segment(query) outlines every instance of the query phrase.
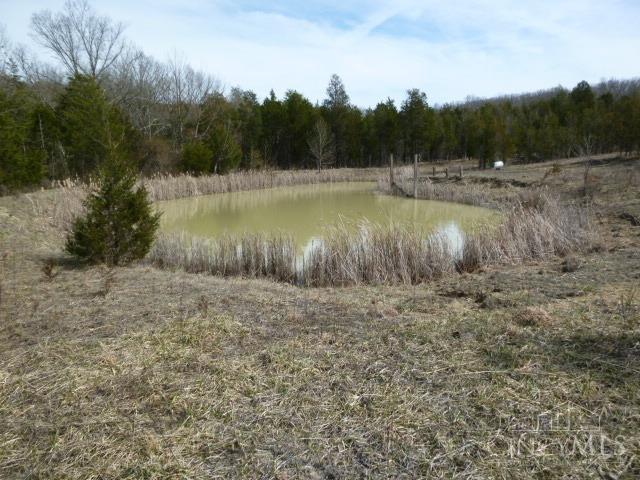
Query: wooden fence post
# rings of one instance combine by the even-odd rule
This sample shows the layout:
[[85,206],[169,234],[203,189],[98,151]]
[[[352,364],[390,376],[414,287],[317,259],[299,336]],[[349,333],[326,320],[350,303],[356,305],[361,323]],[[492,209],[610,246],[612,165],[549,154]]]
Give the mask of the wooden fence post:
[[461,180],[463,177],[463,167],[461,164],[459,167],[459,176]]
[[449,169],[448,165],[445,169],[445,177],[448,178],[449,178]]
[[435,177],[436,175],[436,168],[437,167],[433,166],[433,175],[431,176]]
[[394,162],[394,158],[393,154],[390,154],[389,172],[390,184],[390,189],[393,189],[394,181],[394,165],[393,167]]
[[413,197],[417,199],[417,190],[418,170],[418,154],[414,154],[414,172],[413,193]]

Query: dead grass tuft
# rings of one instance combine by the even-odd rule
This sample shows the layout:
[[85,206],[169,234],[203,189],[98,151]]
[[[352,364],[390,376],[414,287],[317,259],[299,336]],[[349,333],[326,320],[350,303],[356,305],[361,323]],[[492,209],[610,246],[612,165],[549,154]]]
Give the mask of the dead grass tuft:
[[522,327],[542,327],[551,325],[554,319],[545,310],[540,307],[527,307],[517,311],[513,314],[512,319],[513,323]]

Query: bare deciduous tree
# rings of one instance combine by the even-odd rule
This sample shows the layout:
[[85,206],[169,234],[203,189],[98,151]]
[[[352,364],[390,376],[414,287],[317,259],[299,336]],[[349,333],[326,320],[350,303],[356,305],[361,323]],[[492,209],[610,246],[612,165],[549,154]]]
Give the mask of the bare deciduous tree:
[[67,0],[63,12],[55,14],[48,10],[42,11],[33,15],[31,23],[35,40],[47,49],[51,51],[62,64],[70,75],[81,74],[91,75],[95,78],[101,78],[114,64],[125,49],[126,43],[123,37],[124,27],[122,23],[117,23],[108,18],[97,15],[85,0]]
[[13,45],[0,23],[0,83],[5,88],[15,88],[16,84],[11,81],[18,79],[30,85],[34,93],[45,103],[52,104],[62,88],[63,80],[61,73],[51,66],[41,61],[30,51],[22,45]]
[[318,171],[321,171],[322,167],[334,163],[334,143],[332,138],[332,134],[326,122],[321,118],[319,118],[314,125],[310,138],[308,140],[308,145],[312,155],[316,161]]
[[11,51],[11,58],[14,63],[20,77],[24,81],[33,86],[44,83],[56,84],[59,86],[63,84],[64,73],[50,65],[39,60],[34,53],[26,48],[22,45],[19,45]]
[[10,43],[6,33],[4,25],[0,24],[0,74],[7,74],[9,69],[9,57]]
[[169,82],[168,67],[139,50],[128,49],[114,65],[113,71],[104,81],[105,88],[110,98],[127,113],[131,121],[147,138],[162,133],[168,126],[168,122],[166,105],[169,101]]
[[592,165],[592,156],[595,149],[595,142],[593,136],[590,134],[586,134],[576,146],[575,150],[580,157],[583,157],[584,161],[583,195],[588,197],[591,193],[590,190],[590,172]]
[[168,71],[168,88],[171,123],[177,148],[186,140],[185,125],[190,124],[193,129],[193,137],[198,138],[207,132],[201,131],[201,123],[203,111],[202,107],[208,97],[220,91],[220,84],[213,76],[195,70],[181,58],[175,57],[169,62]]

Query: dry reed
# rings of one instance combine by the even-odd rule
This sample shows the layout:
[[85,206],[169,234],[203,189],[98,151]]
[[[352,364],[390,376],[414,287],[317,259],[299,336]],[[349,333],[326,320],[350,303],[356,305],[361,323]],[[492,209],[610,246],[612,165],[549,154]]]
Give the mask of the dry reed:
[[223,175],[195,176],[187,174],[175,175],[160,175],[142,180],[149,193],[153,201],[167,200],[202,195],[288,186],[323,183],[362,181],[376,181],[382,171],[381,169],[364,169],[342,168],[340,169],[328,169],[320,172],[313,170],[261,171],[244,171]]
[[313,286],[325,286],[371,284],[414,284],[434,279],[453,271],[470,272],[484,266],[495,264],[515,264],[525,261],[534,261],[587,248],[593,240],[588,214],[584,209],[563,205],[555,198],[547,197],[539,208],[532,208],[517,202],[498,227],[488,227],[465,235],[459,249],[444,234],[436,234],[426,238],[415,232],[397,228],[370,227],[362,229],[359,235],[351,236],[343,229],[337,229],[312,253],[305,265],[302,284]]
[[341,286],[361,284],[414,284],[432,280],[452,271],[455,248],[444,234],[436,234],[426,237],[421,232],[393,225],[389,227],[364,223],[355,235],[342,225],[333,228],[325,238],[306,258],[299,283],[309,286]]
[[213,240],[191,237],[181,234],[164,235],[160,234],[146,260],[156,267],[162,268],[181,269],[190,273],[204,273],[219,276],[240,276],[252,278],[265,277],[284,282],[293,283],[296,278],[296,249],[292,238],[284,235],[272,236],[257,234],[245,235],[240,237],[226,236]]
[[[501,199],[496,198],[487,194],[486,187],[477,184],[464,182],[462,183],[436,183],[420,178],[417,184],[417,198],[427,200],[443,201],[477,206],[490,207],[494,208],[499,206],[501,200],[505,200],[510,201],[508,195]],[[413,196],[413,170],[408,167],[401,167],[395,170],[395,188],[391,188],[388,176],[384,176],[378,179],[378,189],[382,192],[392,194],[401,194],[407,196]]]
[[[140,184],[145,186],[152,201],[159,201],[211,194],[299,185],[360,181],[376,181],[383,171],[377,168],[363,169],[342,168],[319,171],[313,170],[271,171],[244,171],[221,175],[195,176],[190,174],[160,175],[140,180]],[[32,204],[35,215],[44,219],[53,226],[61,231],[67,230],[74,218],[82,212],[83,202],[89,192],[95,190],[96,186],[95,180],[81,181],[77,179],[69,179],[52,184],[53,188],[34,193],[25,194],[26,199]]]

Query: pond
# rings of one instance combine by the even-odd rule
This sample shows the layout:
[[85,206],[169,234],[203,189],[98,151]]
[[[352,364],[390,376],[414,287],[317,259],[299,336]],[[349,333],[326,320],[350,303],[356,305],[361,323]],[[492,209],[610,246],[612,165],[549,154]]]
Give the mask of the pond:
[[165,232],[183,232],[195,236],[215,238],[224,234],[239,235],[246,233],[286,233],[292,235],[300,252],[306,251],[314,241],[321,239],[328,232],[328,228],[340,223],[355,231],[361,223],[366,221],[379,224],[394,224],[418,229],[426,234],[438,232],[445,233],[456,246],[460,244],[463,232],[468,231],[480,225],[494,223],[499,215],[495,212],[484,208],[451,203],[409,199],[376,193],[376,184],[368,182],[354,182],[297,186],[209,195],[159,202],[158,206],[162,212],[161,229]]

